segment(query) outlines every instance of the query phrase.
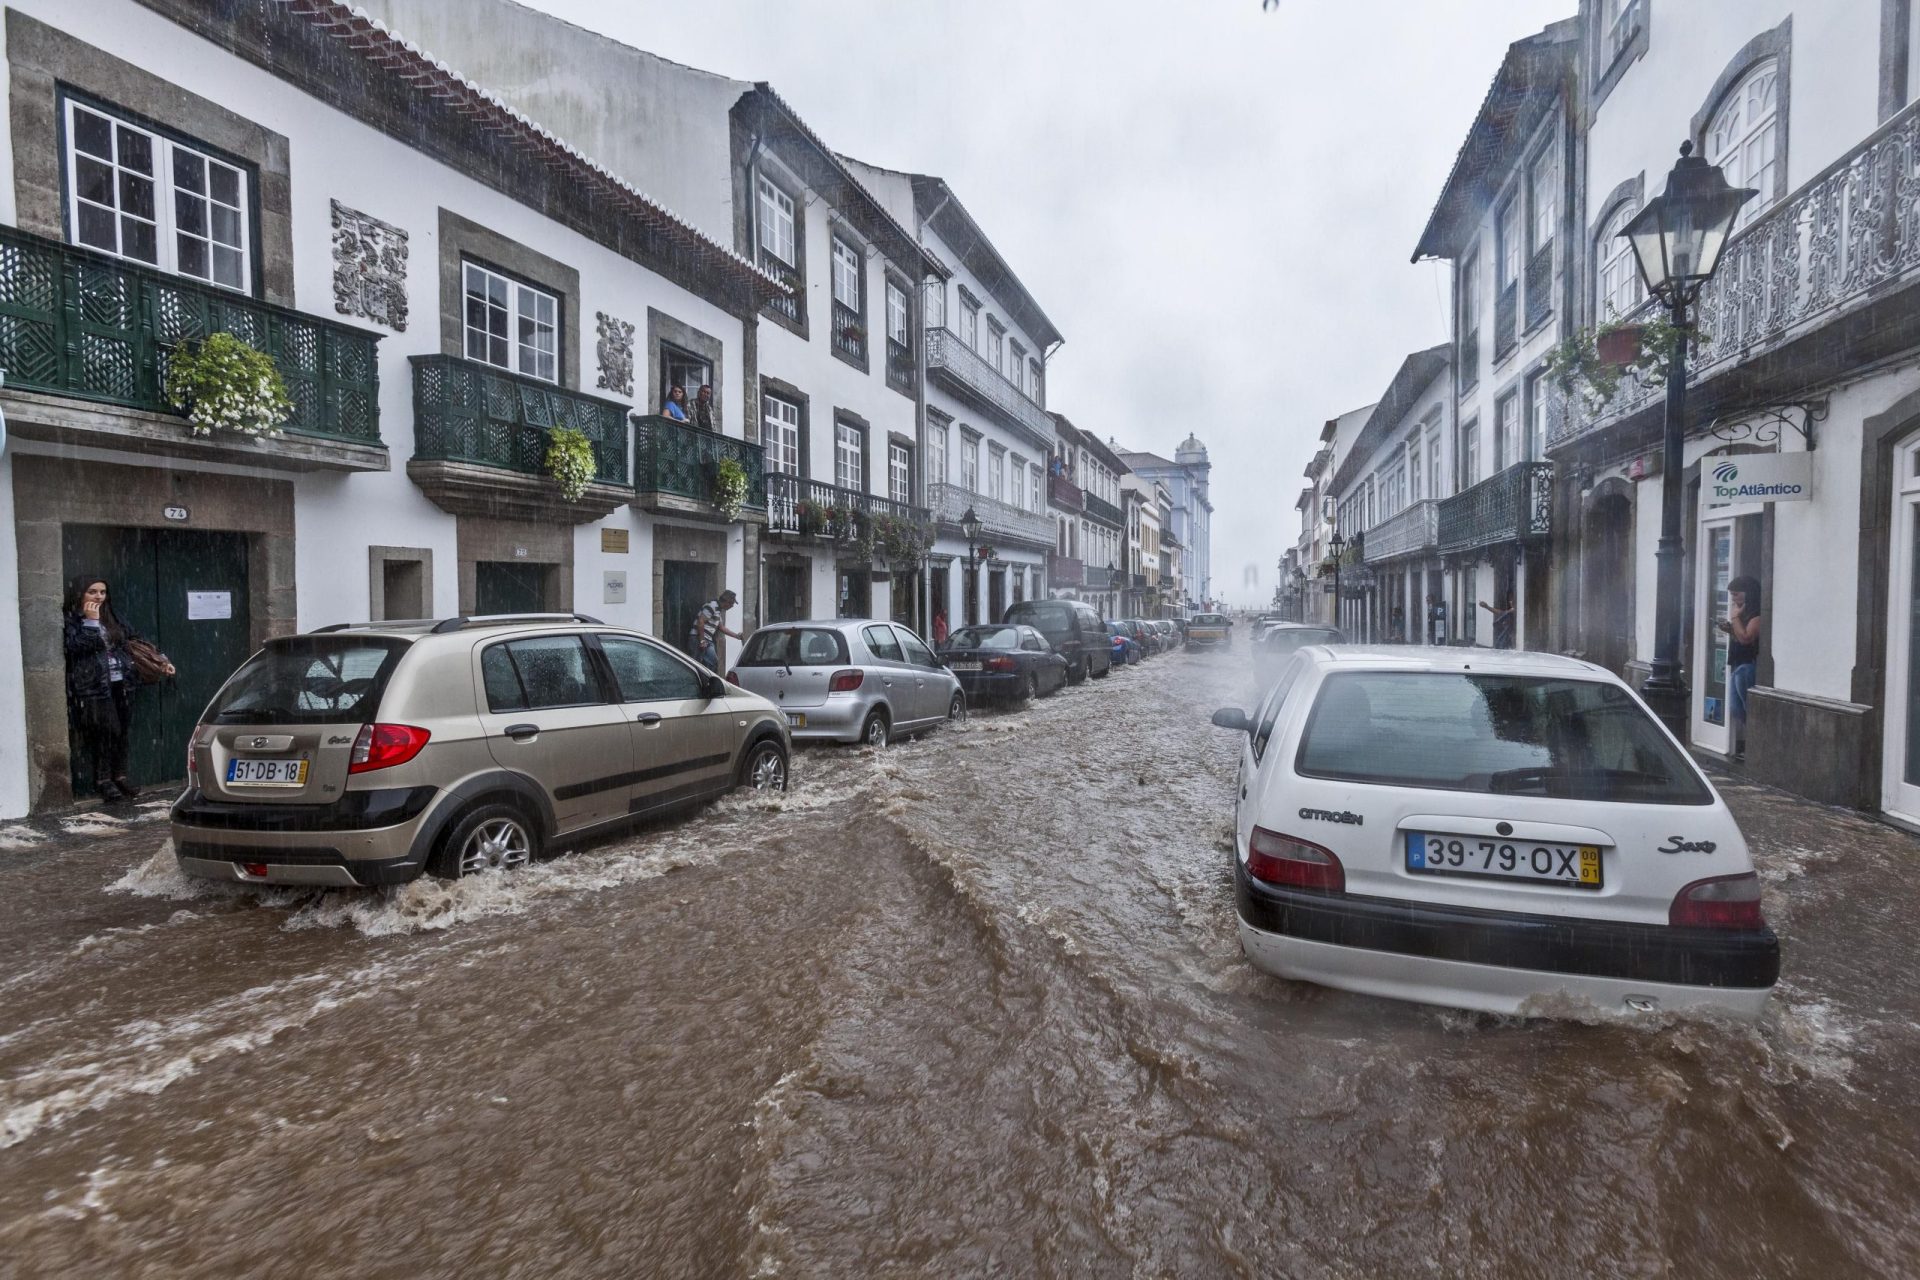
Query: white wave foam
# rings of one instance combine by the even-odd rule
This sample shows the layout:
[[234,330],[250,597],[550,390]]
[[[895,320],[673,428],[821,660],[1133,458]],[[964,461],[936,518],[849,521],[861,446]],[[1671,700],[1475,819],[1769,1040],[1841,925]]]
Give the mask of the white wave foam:
[[47,838],[43,833],[29,826],[21,825],[12,825],[0,829],[0,851],[27,848],[43,842]]

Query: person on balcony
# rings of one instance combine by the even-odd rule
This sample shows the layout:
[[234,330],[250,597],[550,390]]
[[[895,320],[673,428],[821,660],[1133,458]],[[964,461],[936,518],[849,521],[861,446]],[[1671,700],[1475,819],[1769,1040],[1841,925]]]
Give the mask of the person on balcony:
[[687,423],[689,419],[686,404],[686,394],[683,386],[677,385],[670,386],[667,398],[663,406],[662,412],[665,417],[681,423]]
[[703,384],[698,389],[693,411],[694,424],[701,430],[712,432],[717,430],[713,392],[711,384]]

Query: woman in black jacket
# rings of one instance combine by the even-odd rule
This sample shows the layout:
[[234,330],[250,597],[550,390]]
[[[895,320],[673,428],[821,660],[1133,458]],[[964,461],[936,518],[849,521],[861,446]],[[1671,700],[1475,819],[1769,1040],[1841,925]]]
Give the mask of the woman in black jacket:
[[65,601],[63,628],[69,710],[89,757],[95,788],[106,801],[133,799],[137,793],[127,777],[131,723],[131,694],[137,678],[126,643],[137,636],[120,622],[109,604],[107,582],[85,575],[70,582]]

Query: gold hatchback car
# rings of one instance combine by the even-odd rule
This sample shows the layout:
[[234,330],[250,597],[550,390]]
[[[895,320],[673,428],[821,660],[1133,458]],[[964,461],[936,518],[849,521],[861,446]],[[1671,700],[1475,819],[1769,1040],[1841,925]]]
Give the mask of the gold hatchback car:
[[180,867],[189,875],[226,881],[352,886],[398,883],[427,872],[449,878],[524,865],[549,850],[643,817],[712,798],[738,785],[785,789],[790,745],[784,714],[767,700],[726,682],[655,639],[577,615],[521,615],[349,625],[267,642],[216,693],[190,741],[186,790],[171,810],[172,836]]

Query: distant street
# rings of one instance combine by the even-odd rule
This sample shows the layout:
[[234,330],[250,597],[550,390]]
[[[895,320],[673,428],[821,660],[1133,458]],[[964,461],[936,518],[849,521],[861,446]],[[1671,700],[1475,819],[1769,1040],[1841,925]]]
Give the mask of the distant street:
[[1915,1274],[1920,1243],[1920,967],[1912,943],[1920,841],[1847,813],[1720,778],[1752,844],[1785,957],[1781,984],[1759,1028],[1506,1021],[1400,1005],[1267,979],[1239,958],[1228,871],[1233,740],[1206,713],[1249,694],[1246,649],[1175,654],[891,750],[803,750],[787,797],[735,796],[696,817],[601,844],[520,873],[380,892],[252,891],[187,884],[171,866],[158,799],[125,820],[85,816],[0,827],[0,1010],[0,1277],[595,1275],[1845,1276]]

